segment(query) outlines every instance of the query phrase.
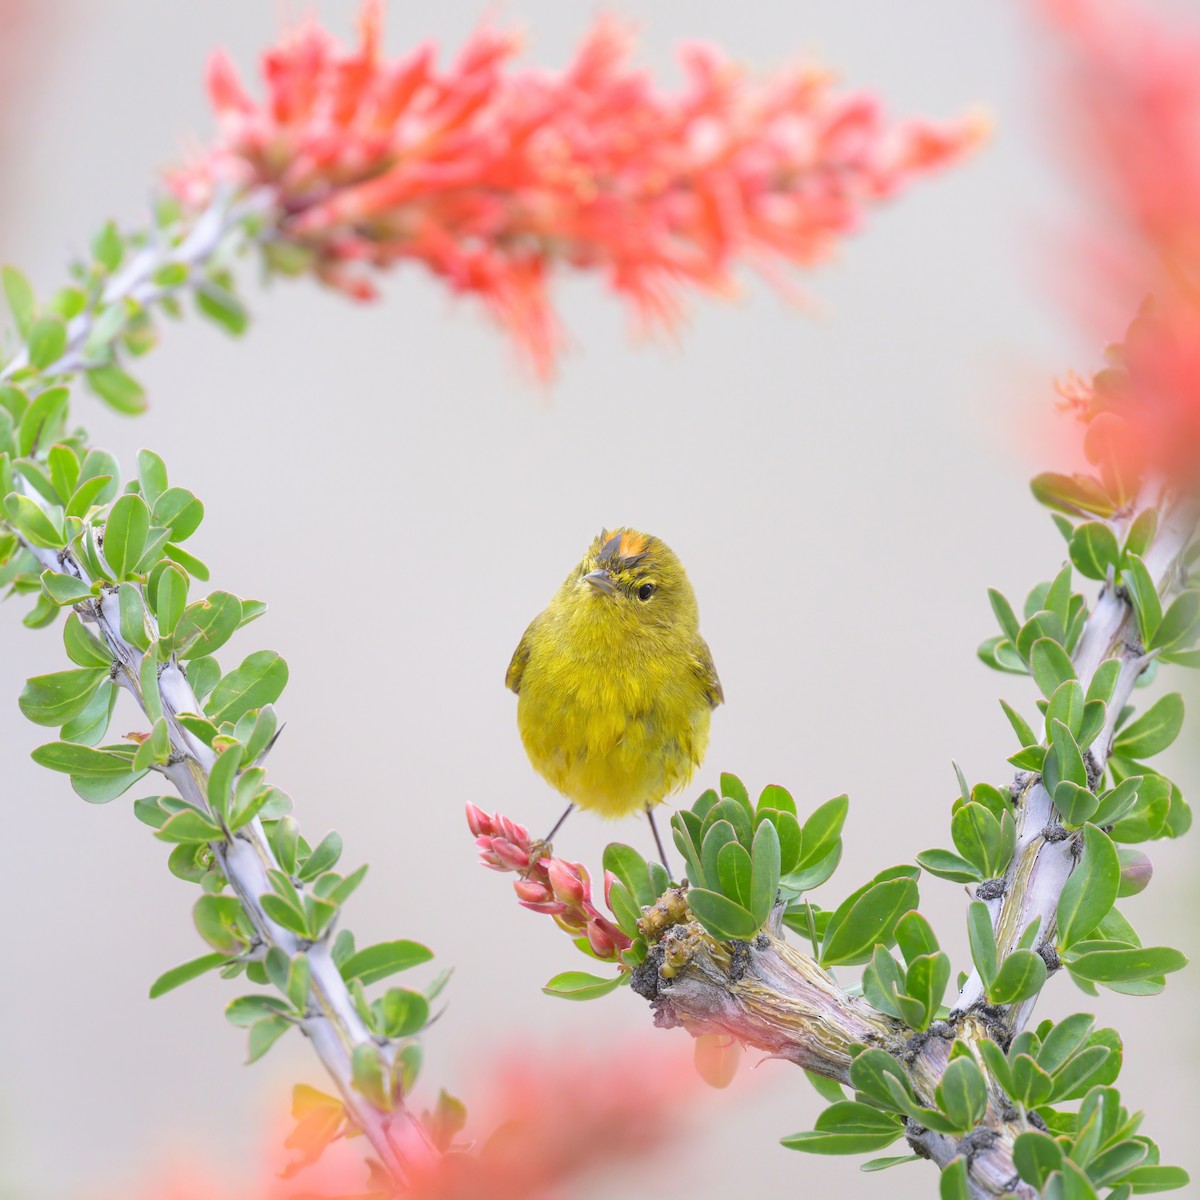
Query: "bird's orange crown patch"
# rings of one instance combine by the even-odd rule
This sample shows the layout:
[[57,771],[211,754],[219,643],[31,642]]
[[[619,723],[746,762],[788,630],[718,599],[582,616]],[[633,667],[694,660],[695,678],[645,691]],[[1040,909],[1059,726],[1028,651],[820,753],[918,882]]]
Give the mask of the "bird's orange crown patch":
[[606,528],[600,536],[601,547],[596,560],[597,564],[612,569],[628,569],[642,560],[648,552],[653,539],[635,530],[623,529],[610,534]]

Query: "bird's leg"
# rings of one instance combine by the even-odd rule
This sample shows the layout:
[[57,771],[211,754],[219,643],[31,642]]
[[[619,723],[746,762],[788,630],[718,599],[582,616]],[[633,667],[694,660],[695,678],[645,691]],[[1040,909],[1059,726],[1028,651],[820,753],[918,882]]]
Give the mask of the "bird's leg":
[[541,857],[548,857],[552,855],[552,839],[564,823],[575,807],[575,803],[570,803],[546,836],[532,843],[530,850],[530,871],[534,868]]
[[671,878],[671,868],[654,818],[652,806],[647,806],[645,811],[650,825],[658,852],[659,858],[667,872],[668,878]]

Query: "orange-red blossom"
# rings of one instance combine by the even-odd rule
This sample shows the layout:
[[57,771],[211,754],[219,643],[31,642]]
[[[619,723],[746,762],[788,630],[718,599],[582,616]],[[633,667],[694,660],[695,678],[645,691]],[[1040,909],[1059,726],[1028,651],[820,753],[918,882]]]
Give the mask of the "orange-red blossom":
[[564,71],[510,69],[521,39],[485,25],[470,38],[452,66],[440,68],[428,43],[395,60],[381,53],[381,5],[368,0],[361,11],[359,44],[347,49],[315,23],[302,24],[262,57],[265,101],[252,98],[225,53],[214,54],[208,68],[208,90],[218,121],[218,136],[201,158],[171,176],[176,193],[194,206],[205,203],[219,184],[269,188],[276,203],[274,235],[311,253],[315,272],[326,282],[360,298],[374,293],[366,267],[387,267],[404,258],[421,262],[457,292],[479,295],[544,374],[563,340],[547,295],[548,273],[557,265],[600,270],[645,323],[671,324],[680,313],[680,293],[689,286],[727,294],[735,261],[745,260],[775,276],[781,262],[806,267],[824,259],[838,239],[858,226],[865,206],[893,194],[914,176],[955,160],[981,137],[979,120],[888,122],[872,95],[837,91],[828,71],[806,64],[753,80],[711,46],[691,44],[680,51],[686,83],[670,96],[629,64],[630,32],[611,18],[597,21]]
[[1061,140],[1064,156],[1081,166],[1097,216],[1086,256],[1076,264],[1076,291],[1087,296],[1090,315],[1112,337],[1115,321],[1136,314],[1120,345],[1109,348],[1106,366],[1087,381],[1071,375],[1059,386],[1066,406],[1087,423],[1084,447],[1115,507],[1128,503],[1148,479],[1193,492],[1200,483],[1200,27],[1161,23],[1120,0],[1037,0],[1067,53],[1060,87],[1050,98],[1067,119]]

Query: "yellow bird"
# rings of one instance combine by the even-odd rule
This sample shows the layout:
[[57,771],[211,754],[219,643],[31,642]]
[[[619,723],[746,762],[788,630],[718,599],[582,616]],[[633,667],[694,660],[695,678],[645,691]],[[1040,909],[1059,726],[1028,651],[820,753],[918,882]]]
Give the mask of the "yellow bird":
[[711,710],[725,699],[708,646],[699,634],[697,601],[681,561],[660,539],[628,528],[602,531],[539,616],[527,628],[509,664],[505,683],[518,697],[517,720],[524,747],[534,768],[572,802],[548,836],[547,842],[576,805],[613,819],[646,809],[660,853],[663,848],[650,810],[668,795],[686,785],[707,749]]

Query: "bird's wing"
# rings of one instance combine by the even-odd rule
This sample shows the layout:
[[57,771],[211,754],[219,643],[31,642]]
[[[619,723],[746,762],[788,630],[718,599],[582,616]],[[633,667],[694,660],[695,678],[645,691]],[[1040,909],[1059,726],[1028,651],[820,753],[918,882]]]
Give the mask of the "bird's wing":
[[514,652],[507,670],[505,680],[506,686],[515,693],[519,693],[523,673],[530,657],[532,645],[532,636],[540,618],[535,618],[527,628]]
[[710,649],[703,638],[697,638],[694,667],[701,681],[710,706],[714,708],[724,701],[724,692],[714,665]]

